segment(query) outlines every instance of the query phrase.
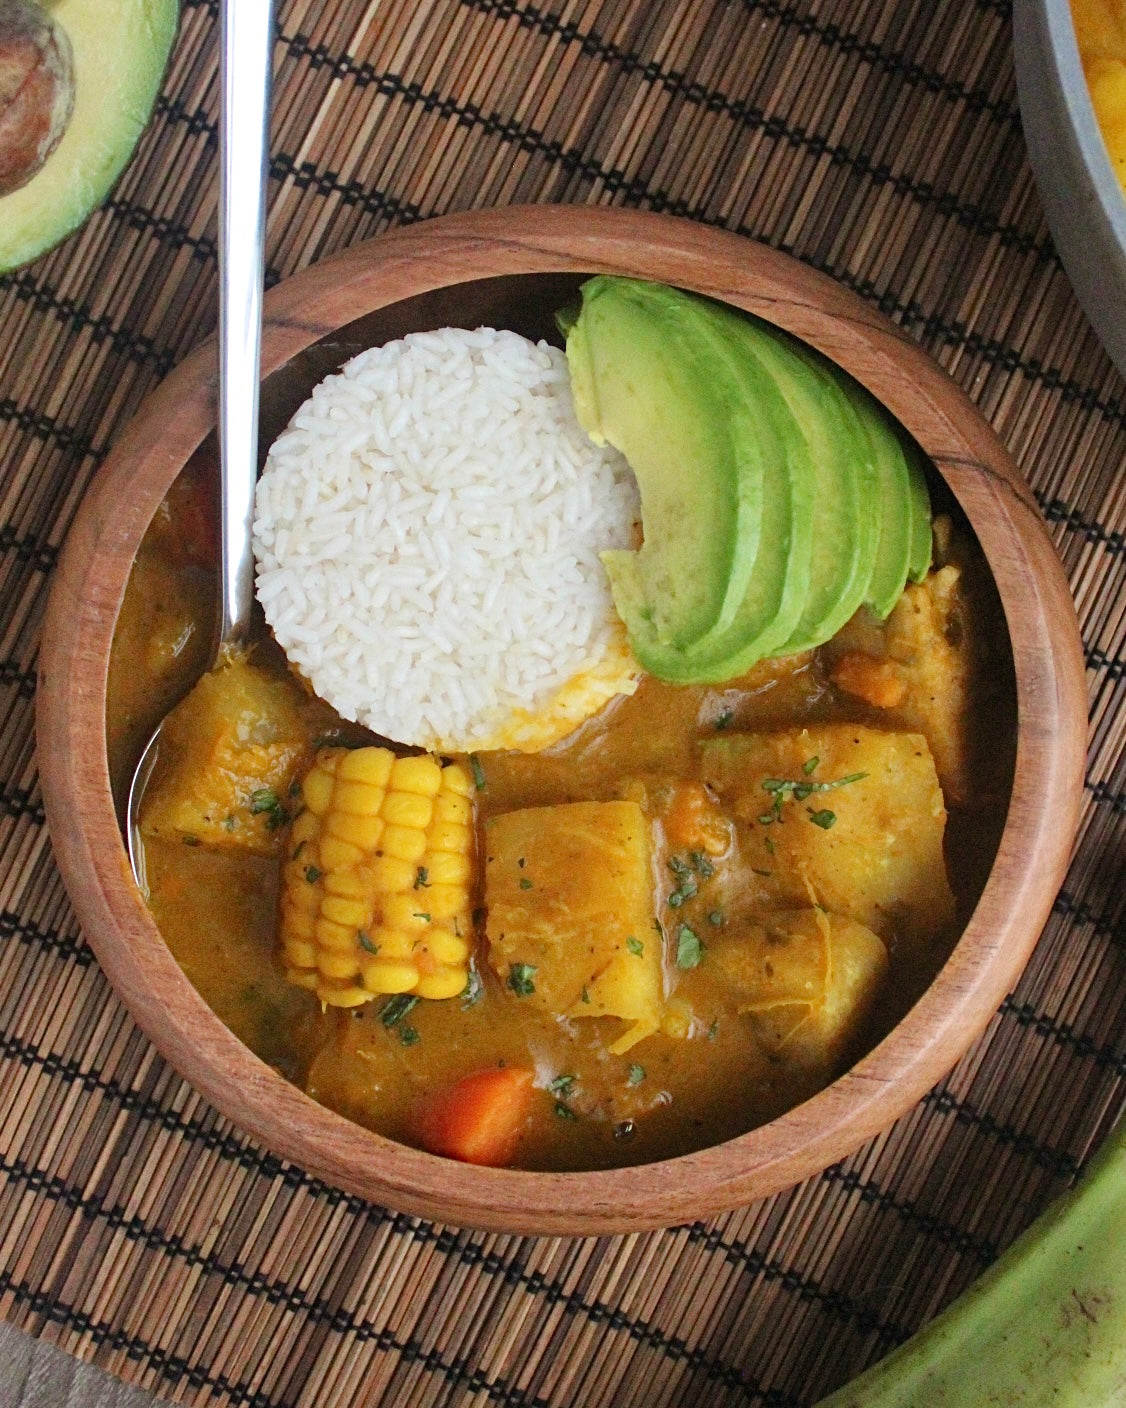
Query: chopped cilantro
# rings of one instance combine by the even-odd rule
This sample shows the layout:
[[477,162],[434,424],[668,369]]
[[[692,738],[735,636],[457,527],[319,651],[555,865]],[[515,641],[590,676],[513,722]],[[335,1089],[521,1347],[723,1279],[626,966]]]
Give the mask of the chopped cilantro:
[[531,977],[536,971],[536,966],[524,963],[513,963],[510,967],[507,983],[508,987],[518,996],[528,996],[536,991]]
[[561,1101],[556,1101],[554,1107],[554,1113],[558,1118],[571,1121],[576,1121],[578,1117],[572,1109]]
[[715,927],[719,927],[723,925],[724,921],[724,916],[721,910],[712,910],[707,917],[709,923]]
[[222,823],[224,828],[227,832],[233,832],[236,824],[234,815],[228,815]]
[[461,995],[461,1005],[463,1011],[479,1003],[484,991],[483,983],[476,970],[470,969],[467,975],[466,983]]
[[247,805],[252,815],[266,814],[268,829],[275,830],[288,820],[288,814],[273,788],[258,788],[250,794]]
[[533,883],[527,876],[521,876],[519,880],[519,888],[523,890],[528,890],[533,888]]
[[403,1046],[411,1046],[419,1042],[421,1038],[419,1033],[415,1027],[403,1024],[399,1028],[398,1035]]
[[704,947],[695,931],[686,925],[681,925],[678,933],[676,959],[676,966],[682,970],[689,970],[698,966],[703,956]]
[[715,1018],[710,1025],[707,1034],[708,1040],[713,1041],[716,1039],[718,1033],[719,1023],[718,1018]]
[[196,847],[201,844],[199,837],[192,834],[185,834],[181,838],[184,845]]
[[629,1086],[637,1086],[645,1079],[646,1075],[645,1069],[641,1065],[634,1063],[630,1063],[628,1070],[627,1078]]
[[772,838],[767,837],[765,840],[765,846],[768,853],[773,857],[776,853],[776,845]]
[[814,772],[820,761],[819,756],[813,756],[805,761],[802,765],[802,771],[807,777]]
[[311,865],[305,868],[304,875],[306,882],[312,885],[322,878],[324,872],[316,866]]
[[297,860],[307,844],[306,840],[301,840],[296,846],[291,855],[291,860]]
[[585,1004],[589,1004],[591,1000],[588,988],[584,984],[581,994],[581,1001]]
[[694,851],[689,853],[689,861],[696,873],[703,879],[710,878],[714,873],[714,866],[708,857],[702,852]]
[[357,930],[357,935],[358,941],[362,949],[373,955],[378,954],[379,950],[379,945],[374,943],[365,930]]
[[815,811],[808,808],[810,820],[819,827],[825,830],[830,829],[836,822],[836,815],[832,810],[826,809]]
[[476,790],[480,791],[485,790],[486,784],[485,775],[477,753],[469,753],[469,761],[473,776]]
[[644,951],[644,946],[642,942],[635,937],[631,936],[626,941],[626,945],[630,953],[640,957]]
[[386,1028],[391,1029],[410,1013],[420,1000],[417,996],[402,994],[396,994],[388,999],[380,1011],[380,1021]]
[[413,886],[415,889],[424,888],[428,888],[430,883],[428,876],[428,868],[420,865],[417,869],[416,878]]
[[431,914],[427,912],[413,912],[411,917],[418,918],[428,924],[432,923]]
[[729,726],[734,716],[733,710],[729,709],[723,709],[715,719],[713,726],[716,731],[723,731]]
[[563,1097],[567,1096],[578,1078],[573,1074],[565,1073],[557,1076],[548,1084],[548,1090],[554,1095]]

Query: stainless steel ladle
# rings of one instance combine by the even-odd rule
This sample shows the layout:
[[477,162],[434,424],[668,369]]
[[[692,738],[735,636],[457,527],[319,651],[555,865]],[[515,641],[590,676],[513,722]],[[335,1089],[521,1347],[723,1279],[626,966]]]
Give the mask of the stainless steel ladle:
[[[220,7],[221,79],[219,237],[219,448],[221,495],[220,530],[220,614],[211,665],[246,643],[254,597],[254,569],[251,539],[258,444],[259,374],[264,266],[265,209],[274,15],[274,0],[223,0]],[[139,818],[141,800],[158,755],[163,719],[142,751],[128,794],[126,838],[133,873],[142,890],[147,891]]]

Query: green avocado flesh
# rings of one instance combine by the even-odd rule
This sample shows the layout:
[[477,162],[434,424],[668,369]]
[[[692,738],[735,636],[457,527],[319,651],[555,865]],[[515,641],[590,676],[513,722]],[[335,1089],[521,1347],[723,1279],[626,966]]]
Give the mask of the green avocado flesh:
[[74,58],[74,109],[63,137],[42,167],[26,184],[0,198],[0,274],[33,260],[69,234],[101,203],[128,160],[150,116],[178,26],[178,0],[58,0],[47,8],[69,38]]
[[600,275],[583,285],[581,311],[567,322],[567,354],[577,417],[594,440],[617,447],[633,468],[641,494],[643,541],[638,550],[603,554],[617,611],[625,623],[636,658],[649,673],[674,683],[717,682],[736,677],[764,658],[810,649],[833,636],[862,604],[885,617],[899,598],[908,577],[925,575],[930,559],[930,509],[925,480],[877,402],[842,373],[787,335],[747,315],[662,285]]

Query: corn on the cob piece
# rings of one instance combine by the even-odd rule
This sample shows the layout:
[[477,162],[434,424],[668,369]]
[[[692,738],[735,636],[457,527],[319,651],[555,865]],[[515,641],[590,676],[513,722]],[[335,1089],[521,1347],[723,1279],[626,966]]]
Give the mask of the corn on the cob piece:
[[462,764],[443,766],[430,755],[399,758],[385,748],[367,747],[358,749],[324,748],[301,784],[304,806],[291,825],[282,879],[279,940],[289,981],[312,990],[326,1005],[355,1007],[381,994],[410,993],[429,998],[449,998],[465,988],[470,954],[473,853],[471,778]]

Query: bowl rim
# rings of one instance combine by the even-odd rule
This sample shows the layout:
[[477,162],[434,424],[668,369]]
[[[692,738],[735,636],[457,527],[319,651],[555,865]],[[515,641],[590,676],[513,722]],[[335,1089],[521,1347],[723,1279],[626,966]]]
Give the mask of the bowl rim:
[[37,704],[38,751],[49,831],[64,882],[97,960],[130,1013],[176,1070],[238,1126],[329,1185],[402,1211],[460,1225],[518,1233],[583,1234],[634,1231],[702,1218],[762,1197],[825,1169],[892,1123],[950,1069],[988,1024],[1028,958],[1063,878],[1078,817],[1086,742],[1086,695],[1078,625],[1067,582],[1028,487],[992,430],[956,384],[893,323],[827,276],[756,241],[668,216],[609,208],[541,205],[466,212],[395,229],[301,271],[266,294],[261,375],[268,376],[301,350],[370,312],[435,288],[506,274],[617,272],[675,283],[758,314],[814,345],[868,387],[916,437],[967,514],[993,570],[1012,642],[1017,684],[1017,762],[1008,817],[987,886],[951,956],[925,993],[883,1041],[830,1086],[776,1120],[720,1145],[658,1162],[605,1171],[557,1173],[466,1166],[397,1144],[319,1105],[252,1054],[205,1004],[170,954],[132,880],[111,797],[104,722],[110,641],[135,551],[155,509],[183,464],[215,425],[215,342],[202,344],[153,391],[121,434],[77,512],[55,574],[43,630]]

